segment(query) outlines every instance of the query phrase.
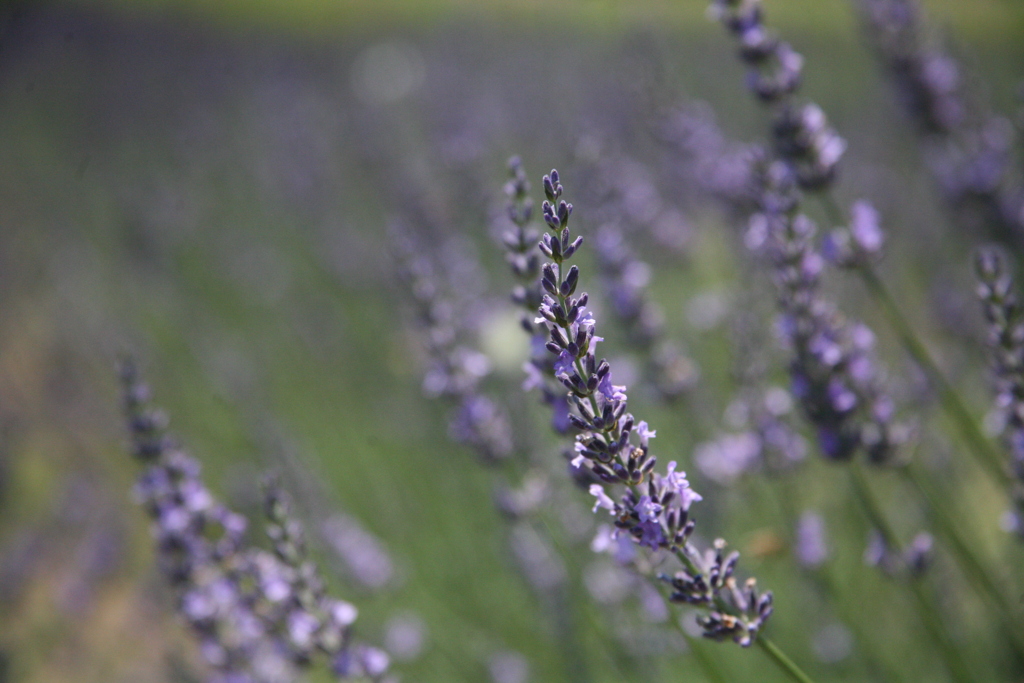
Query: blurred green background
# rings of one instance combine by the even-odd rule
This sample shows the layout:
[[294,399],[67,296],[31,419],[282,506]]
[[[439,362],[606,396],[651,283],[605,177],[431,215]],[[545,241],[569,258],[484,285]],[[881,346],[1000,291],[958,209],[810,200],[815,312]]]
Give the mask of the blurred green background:
[[[492,506],[493,477],[446,437],[446,410],[420,397],[420,366],[386,243],[386,222],[410,193],[450,232],[466,232],[488,268],[488,295],[500,301],[510,282],[488,231],[488,208],[500,206],[505,158],[519,151],[534,176],[558,165],[586,235],[587,207],[572,197],[580,141],[598,133],[657,170],[658,144],[650,134],[659,106],[692,97],[714,105],[723,129],[743,140],[764,139],[764,117],[746,93],[732,43],[698,0],[513,2],[398,0],[331,2],[150,1],[5,3],[0,17],[0,681],[200,681],[201,666],[154,565],[146,521],[129,496],[136,469],[126,453],[113,360],[123,348],[135,352],[174,432],[203,463],[209,484],[235,508],[254,514],[261,471],[282,469],[314,536],[320,522],[341,510],[377,537],[393,558],[394,576],[382,590],[359,585],[322,540],[313,542],[336,591],[361,607],[360,635],[380,642],[393,616],[414,612],[426,626],[423,653],[395,666],[406,681],[486,681],[494,653],[517,652],[529,663],[531,681],[567,680],[573,656],[591,663],[577,680],[700,680],[689,656],[611,637],[621,624],[582,599],[575,654],[559,642],[549,607],[534,595],[508,555],[506,526]],[[819,102],[851,147],[840,196],[872,196],[894,227],[884,273],[979,415],[986,411],[987,383],[976,326],[966,254],[976,237],[955,233],[944,220],[909,130],[861,36],[850,3],[833,0],[768,1],[768,18],[807,59],[805,95]],[[655,260],[655,295],[704,372],[698,405],[667,408],[639,399],[633,411],[658,427],[663,458],[685,462],[730,400],[732,361],[728,320],[700,329],[687,323],[687,303],[702,293],[737,302],[746,284],[734,231],[712,207],[686,206],[695,232],[685,258]],[[772,634],[822,680],[866,680],[865,665],[854,655],[824,662],[811,637],[832,619],[777,545],[780,531],[763,484],[718,488],[694,474],[694,486],[705,495],[704,535],[724,534],[744,553],[743,568],[777,593]],[[1009,0],[936,1],[923,3],[998,109],[1013,114],[1024,60],[1024,4]],[[888,666],[941,680],[897,589],[860,565],[861,544],[837,547],[836,571],[850,591],[849,607]],[[834,471],[811,458],[798,498],[826,512],[843,504]],[[725,644],[706,648],[739,681],[769,680],[761,655]],[[994,527],[1003,499],[968,470],[978,522],[988,547],[1003,548]],[[514,329],[492,342],[504,386],[516,386],[523,341]],[[990,648],[967,608],[962,636],[981,662]],[[877,323],[853,284],[835,288],[856,312]],[[864,538],[863,521],[829,517],[849,538]],[[881,343],[895,369],[908,367],[884,332]],[[635,633],[671,633],[638,620]],[[928,442],[940,461],[950,446]],[[586,563],[585,545],[569,566]]]

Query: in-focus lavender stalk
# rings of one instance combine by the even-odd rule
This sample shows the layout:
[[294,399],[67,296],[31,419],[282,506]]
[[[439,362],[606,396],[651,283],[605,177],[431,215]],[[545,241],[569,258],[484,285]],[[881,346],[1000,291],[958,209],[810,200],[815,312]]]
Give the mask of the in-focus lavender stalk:
[[149,389],[139,381],[133,362],[124,361],[121,372],[133,456],[148,467],[136,484],[136,497],[151,516],[160,564],[177,592],[179,611],[199,639],[204,659],[217,674],[211,680],[220,683],[282,683],[296,679],[299,669],[309,665],[318,653],[328,659],[337,678],[362,677],[381,682],[388,667],[388,657],[383,651],[353,642],[351,633],[357,610],[349,603],[326,596],[316,566],[306,558],[300,524],[289,515],[284,499],[274,485],[267,488],[268,533],[274,545],[274,553],[242,544],[247,520],[219,503],[201,480],[199,464],[180,450],[166,434],[166,416],[149,406]]
[[986,248],[978,253],[975,264],[978,281],[977,291],[988,326],[988,341],[995,380],[996,404],[1002,424],[1002,437],[1010,458],[1010,469],[1014,478],[1011,494],[1013,508],[1006,513],[1004,527],[1024,539],[1024,321],[1020,304],[1014,289],[1014,281],[1003,256],[994,249]]
[[527,376],[523,386],[524,390],[539,389],[543,402],[552,409],[552,427],[559,433],[566,433],[570,427],[568,402],[555,375],[554,366],[547,354],[545,347],[546,329],[534,321],[535,313],[542,301],[539,255],[535,251],[540,234],[532,227],[533,201],[529,195],[530,185],[520,158],[516,156],[508,161],[510,179],[505,186],[508,216],[514,228],[505,232],[502,237],[506,252],[506,259],[517,282],[511,293],[512,301],[524,310],[519,322],[530,338],[530,358],[524,366]]
[[[532,460],[526,440],[514,435],[503,403],[482,393],[480,385],[487,371],[488,359],[465,336],[480,326],[480,319],[465,306],[459,305],[452,290],[440,275],[442,268],[453,268],[452,253],[436,254],[437,250],[417,243],[411,232],[394,230],[393,242],[399,273],[418,309],[420,323],[419,338],[425,338],[430,365],[425,382],[428,395],[456,400],[460,407],[448,430],[452,439],[471,446],[482,463],[503,466],[495,479],[495,504],[508,523],[508,547],[526,581],[536,592],[542,603],[549,607],[567,668],[566,679],[572,681],[587,680],[587,664],[580,656],[571,591],[567,589],[568,571],[563,558],[557,551],[549,530],[539,518],[551,495],[550,474]],[[465,261],[471,258],[465,253],[455,255]],[[476,369],[467,368],[466,360],[471,360]],[[440,391],[431,391],[432,384],[444,388]]]
[[966,222],[964,227],[973,231],[979,220],[994,239],[1019,247],[1024,239],[1024,189],[1019,170],[1013,167],[1013,149],[1016,138],[1012,123],[994,114],[977,98],[972,96],[965,82],[965,74],[958,61],[943,48],[942,41],[929,35],[922,7],[913,0],[856,0],[867,32],[881,61],[891,77],[902,104],[922,136],[931,169],[946,199]]
[[701,499],[672,461],[663,472],[656,472],[657,460],[648,449],[655,432],[643,421],[638,422],[628,413],[625,387],[612,384],[611,367],[606,360],[597,361],[596,344],[603,340],[595,334],[595,320],[587,308],[588,294],[575,295],[579,282],[579,268],[566,263],[582,243],[582,237],[573,238],[567,226],[573,207],[561,199],[563,190],[556,170],[542,179],[547,199],[542,206],[543,217],[552,232],[544,234],[539,248],[550,261],[541,266],[543,294],[534,323],[547,331],[546,349],[555,357],[555,377],[565,386],[572,409],[568,419],[579,432],[575,439],[573,466],[587,471],[606,484],[622,491],[618,500],[613,499],[601,484],[592,484],[589,491],[597,499],[593,510],[604,509],[614,518],[615,534],[624,534],[635,543],[653,550],[663,549],[676,556],[686,569],[664,578],[672,587],[671,601],[696,605],[707,611],[699,621],[707,637],[718,639],[730,638],[744,646],[752,645],[772,612],[772,593],[759,593],[752,578],[740,587],[734,575],[739,553],[725,554],[722,539],[706,552],[699,552],[689,541],[695,526],[689,515],[690,504]]

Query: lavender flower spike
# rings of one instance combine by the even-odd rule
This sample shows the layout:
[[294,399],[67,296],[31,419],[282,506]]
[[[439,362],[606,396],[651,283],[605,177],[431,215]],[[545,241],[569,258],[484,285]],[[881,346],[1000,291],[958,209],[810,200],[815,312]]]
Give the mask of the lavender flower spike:
[[582,237],[572,237],[568,225],[573,206],[560,198],[564,192],[555,169],[542,179],[546,197],[541,213],[552,232],[544,234],[538,248],[551,260],[541,266],[543,295],[534,322],[548,331],[547,350],[556,357],[556,376],[566,389],[571,408],[569,420],[580,432],[576,437],[574,467],[587,470],[599,480],[622,491],[616,501],[601,484],[592,484],[590,491],[596,498],[595,512],[604,508],[614,519],[615,535],[625,534],[635,543],[653,550],[664,549],[676,556],[686,569],[663,579],[673,587],[672,602],[694,604],[708,611],[699,621],[707,637],[720,640],[728,637],[743,646],[752,645],[772,611],[772,593],[759,594],[752,578],[739,588],[733,575],[739,553],[723,554],[725,542],[718,540],[712,550],[702,554],[688,542],[695,525],[689,518],[690,506],[701,499],[672,461],[662,474],[656,471],[657,460],[648,449],[656,432],[627,412],[626,387],[613,384],[611,368],[606,359],[598,361],[595,352],[598,341],[595,319],[587,308],[588,294],[575,295],[579,284],[579,267],[565,263],[581,247]]
[[1024,539],[1024,320],[1020,303],[1014,292],[1014,282],[1002,255],[994,249],[981,250],[976,259],[976,271],[979,282],[977,290],[988,326],[988,338],[995,378],[996,404],[1002,419],[1002,437],[1010,456],[1010,467],[1014,480],[1012,493],[1013,509],[1006,514],[1004,526]]
[[520,157],[511,157],[508,163],[510,178],[504,189],[507,199],[506,212],[513,225],[512,229],[505,231],[502,238],[506,251],[506,259],[517,281],[511,296],[513,302],[524,310],[520,321],[522,328],[531,337],[531,357],[524,366],[527,376],[523,386],[527,390],[539,387],[543,402],[552,408],[552,428],[563,434],[569,430],[569,407],[560,383],[556,378],[556,370],[545,349],[547,332],[543,326],[533,320],[542,301],[541,268],[536,248],[539,232],[532,227],[533,203],[529,196],[530,188]]
[[[790,369],[793,390],[809,422],[816,428],[819,444],[827,457],[834,460],[850,459],[858,449],[864,449],[873,463],[885,463],[903,437],[903,429],[894,423],[894,404],[883,389],[873,351],[874,335],[865,325],[850,322],[820,292],[820,276],[827,262],[815,245],[816,227],[806,215],[797,213],[791,168],[783,162],[774,162],[765,173],[761,212],[751,216],[747,245],[762,252],[771,261],[773,278],[777,286],[781,334],[793,353]],[[861,225],[848,250],[850,259],[867,259],[875,245],[874,233]],[[853,219],[861,224],[868,223],[867,207],[862,207]]]
[[797,103],[794,96],[799,88],[803,58],[787,43],[777,38],[764,24],[761,0],[712,0],[708,14],[720,21],[740,42],[740,58],[749,66],[748,85],[760,100],[776,107],[773,133],[778,154],[792,166],[800,186],[805,189],[819,189],[827,187],[833,182],[838,164],[846,148],[846,143],[829,124],[823,111],[814,103]]
[[274,545],[274,553],[242,545],[247,520],[218,503],[199,477],[199,464],[179,450],[165,434],[166,417],[149,407],[149,390],[139,382],[133,362],[124,361],[121,370],[133,455],[150,466],[136,486],[136,496],[154,521],[158,555],[170,582],[177,588],[178,609],[200,641],[203,656],[216,675],[209,680],[219,683],[285,683],[297,679],[299,668],[310,665],[317,654],[327,655],[338,678],[363,677],[380,682],[388,667],[388,656],[381,650],[354,643],[350,635],[357,609],[347,603],[327,596],[315,565],[306,558],[301,525],[291,517],[283,493],[272,482],[267,488],[266,508],[270,524],[267,531]]

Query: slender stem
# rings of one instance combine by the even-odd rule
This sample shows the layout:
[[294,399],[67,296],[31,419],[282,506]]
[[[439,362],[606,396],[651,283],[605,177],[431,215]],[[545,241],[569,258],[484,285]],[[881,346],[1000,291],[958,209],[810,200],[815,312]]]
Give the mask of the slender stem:
[[814,683],[812,679],[805,673],[772,641],[764,636],[759,636],[756,641],[758,645],[768,656],[789,678],[797,683]]
[[[906,350],[924,372],[938,393],[942,408],[953,421],[978,462],[997,483],[1004,487],[1011,486],[1011,480],[1003,465],[1001,456],[982,433],[973,417],[960,399],[958,394],[945,377],[909,324],[885,285],[870,266],[865,265],[857,269],[867,289],[881,309]],[[840,224],[844,221],[839,208],[831,193],[822,192],[817,195],[831,221]]]
[[[903,678],[878,659],[875,653],[867,647],[868,639],[865,635],[861,622],[850,614],[846,604],[840,599],[841,593],[831,574],[831,567],[826,565],[813,569],[799,565],[801,572],[815,587],[832,608],[837,618],[852,630],[855,644],[866,667],[870,671],[877,672],[883,680],[890,681]],[[797,541],[794,531],[798,522],[798,517],[794,503],[799,497],[799,487],[790,486],[792,480],[788,477],[780,477],[779,483],[784,490],[780,493],[770,480],[766,486],[772,503],[783,521],[787,542],[791,548],[795,548]]]
[[689,650],[692,654],[699,667],[711,683],[728,683],[728,679],[716,661],[709,655],[700,639],[693,636],[680,624],[678,619],[672,619],[673,622],[687,644]]
[[[937,610],[933,601],[925,594],[923,584],[912,577],[908,584],[917,604],[920,619],[924,627],[936,642],[939,655],[943,660],[955,680],[966,683],[976,680],[971,674],[947,630],[942,616]],[[888,548],[899,549],[900,544],[894,531],[887,521],[870,489],[858,463],[852,463],[847,467],[855,496],[860,503],[869,521],[880,532]]]
[[957,530],[955,521],[949,514],[936,493],[916,466],[912,463],[899,470],[900,474],[918,490],[925,502],[928,513],[934,527],[942,536],[968,580],[998,614],[1003,626],[1001,630],[1007,638],[1018,659],[1024,657],[1024,633],[1017,619],[1007,607],[1015,603],[1000,589],[998,580],[994,578],[963,539],[963,535]]
[[[805,673],[776,645],[759,632],[755,641],[769,656],[776,665],[788,676],[799,683],[814,683],[812,679]],[[676,549],[675,554],[693,576],[700,573],[698,569],[683,549]],[[721,598],[715,597],[715,608],[724,613],[731,613],[728,606]]]

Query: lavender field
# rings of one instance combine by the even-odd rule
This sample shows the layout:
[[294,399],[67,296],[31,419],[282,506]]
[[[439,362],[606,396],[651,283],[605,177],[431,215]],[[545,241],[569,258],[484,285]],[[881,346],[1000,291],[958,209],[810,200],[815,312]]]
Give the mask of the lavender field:
[[741,0],[502,2],[181,2],[21,2],[0,7],[0,681],[270,683],[311,680],[543,682],[684,681],[1024,681],[1024,261],[1024,6],[1004,0]]

